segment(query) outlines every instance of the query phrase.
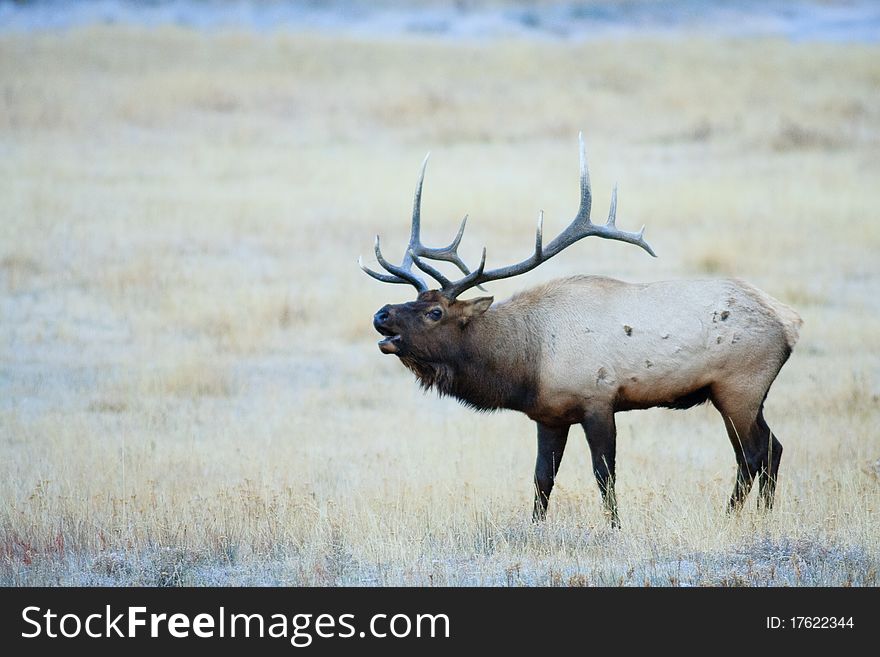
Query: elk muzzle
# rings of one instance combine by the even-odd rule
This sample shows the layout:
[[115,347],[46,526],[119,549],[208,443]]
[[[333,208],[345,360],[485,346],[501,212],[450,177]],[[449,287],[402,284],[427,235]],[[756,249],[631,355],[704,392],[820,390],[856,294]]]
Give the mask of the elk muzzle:
[[386,354],[394,354],[399,352],[399,343],[402,337],[390,327],[391,318],[390,306],[386,305],[375,314],[373,320],[373,325],[376,330],[385,337],[378,342],[379,350]]

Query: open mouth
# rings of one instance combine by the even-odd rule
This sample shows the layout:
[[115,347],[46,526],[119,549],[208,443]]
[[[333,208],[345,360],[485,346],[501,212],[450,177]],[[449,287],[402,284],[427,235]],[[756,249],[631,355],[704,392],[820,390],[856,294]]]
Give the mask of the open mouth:
[[397,353],[399,350],[399,344],[401,339],[401,335],[388,335],[378,342],[379,349],[384,353],[389,354]]
[[376,327],[378,332],[380,332],[384,337],[377,343],[381,351],[386,354],[391,354],[399,352],[399,344],[401,340],[401,336],[384,327]]

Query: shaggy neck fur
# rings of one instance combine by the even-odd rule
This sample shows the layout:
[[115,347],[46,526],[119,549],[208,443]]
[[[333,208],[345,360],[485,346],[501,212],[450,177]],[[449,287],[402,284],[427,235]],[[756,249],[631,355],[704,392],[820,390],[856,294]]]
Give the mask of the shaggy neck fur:
[[510,301],[490,309],[482,315],[474,318],[461,330],[461,340],[454,357],[445,362],[425,362],[404,355],[400,360],[415,374],[423,388],[436,390],[441,395],[455,397],[463,403],[476,409],[488,411],[503,408],[525,411],[534,403],[537,381],[540,343],[535,324],[514,302]]

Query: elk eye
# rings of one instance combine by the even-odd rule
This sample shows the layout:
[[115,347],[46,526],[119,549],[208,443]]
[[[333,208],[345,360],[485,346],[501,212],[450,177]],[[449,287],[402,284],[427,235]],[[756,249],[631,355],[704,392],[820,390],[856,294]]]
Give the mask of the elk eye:
[[426,313],[426,317],[434,321],[439,321],[442,316],[442,310],[438,308],[434,308]]

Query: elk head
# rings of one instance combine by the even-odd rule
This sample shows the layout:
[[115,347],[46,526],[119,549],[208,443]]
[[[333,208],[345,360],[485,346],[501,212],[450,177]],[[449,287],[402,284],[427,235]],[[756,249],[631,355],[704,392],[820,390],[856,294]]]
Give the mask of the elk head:
[[402,304],[384,306],[373,317],[374,328],[385,337],[378,344],[383,353],[410,357],[432,362],[443,362],[447,348],[455,343],[457,338],[474,317],[481,315],[491,306],[494,297],[484,297],[468,300],[449,299],[438,290],[422,292],[415,301]]
[[[533,254],[522,262],[486,271],[486,247],[482,249],[479,265],[472,272],[457,253],[467,222],[465,215],[453,241],[445,247],[425,247],[420,238],[420,204],[428,156],[423,161],[414,197],[410,240],[400,266],[392,264],[383,257],[378,234],[375,240],[374,250],[377,261],[389,273],[380,273],[365,267],[359,258],[359,265],[368,275],[382,282],[413,285],[418,292],[417,300],[407,303],[383,306],[373,317],[374,328],[385,337],[378,344],[382,352],[421,362],[445,362],[460,341],[461,334],[492,305],[493,297],[484,297],[468,300],[458,300],[459,295],[475,286],[481,289],[483,283],[527,273],[582,238],[593,236],[636,244],[655,257],[654,251],[644,239],[644,225],[638,233],[619,230],[616,226],[617,188],[613,189],[609,214],[605,224],[593,224],[590,219],[592,197],[583,139],[580,133],[580,206],[577,214],[566,229],[547,245],[543,245],[543,211],[539,213]],[[452,281],[427,261],[449,261],[462,272],[463,278]],[[424,277],[412,269],[413,265],[439,283],[439,289],[431,290]]]

